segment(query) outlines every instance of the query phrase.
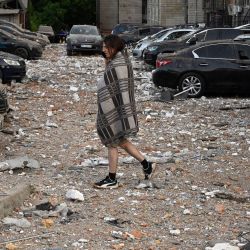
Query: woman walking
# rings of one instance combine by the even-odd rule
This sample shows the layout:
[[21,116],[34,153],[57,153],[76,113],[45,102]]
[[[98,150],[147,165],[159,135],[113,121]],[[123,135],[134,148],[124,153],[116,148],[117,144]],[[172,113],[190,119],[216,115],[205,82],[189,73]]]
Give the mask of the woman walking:
[[128,139],[130,137],[136,135],[139,129],[138,124],[135,101],[134,94],[134,82],[133,71],[131,63],[124,48],[124,44],[120,37],[116,35],[109,35],[104,38],[102,51],[105,58],[106,67],[103,77],[98,81],[97,88],[98,107],[97,124],[97,132],[103,144],[108,148],[109,174],[103,179],[93,184],[97,188],[118,188],[118,183],[116,177],[118,158],[118,147],[120,147],[140,162],[146,179],[150,179],[155,171],[156,164],[148,161],[146,159],[142,154]]

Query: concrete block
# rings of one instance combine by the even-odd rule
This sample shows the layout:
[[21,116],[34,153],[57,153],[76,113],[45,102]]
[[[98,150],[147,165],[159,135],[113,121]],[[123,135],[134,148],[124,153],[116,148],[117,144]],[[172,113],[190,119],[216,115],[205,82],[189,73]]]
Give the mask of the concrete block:
[[23,204],[24,200],[28,198],[28,197],[31,193],[33,189],[31,185],[27,184],[22,184],[15,186],[15,187],[7,192],[6,191],[6,195],[0,194],[0,219],[1,219],[11,214],[14,209],[15,208],[20,206]]

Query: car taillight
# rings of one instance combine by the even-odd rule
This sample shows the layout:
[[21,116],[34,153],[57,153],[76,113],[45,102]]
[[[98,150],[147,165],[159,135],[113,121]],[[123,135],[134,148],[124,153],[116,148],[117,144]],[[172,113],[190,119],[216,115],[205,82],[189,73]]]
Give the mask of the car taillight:
[[168,59],[164,59],[166,60],[157,60],[156,63],[156,68],[158,68],[165,65],[173,63],[172,62],[172,61]]

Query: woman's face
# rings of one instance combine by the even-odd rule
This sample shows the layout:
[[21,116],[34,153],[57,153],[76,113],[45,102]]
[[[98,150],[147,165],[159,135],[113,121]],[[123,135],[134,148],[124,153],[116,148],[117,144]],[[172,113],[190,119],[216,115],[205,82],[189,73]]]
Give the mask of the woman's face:
[[107,59],[113,58],[111,57],[114,55],[115,49],[110,47],[107,47],[106,44],[103,44],[102,50],[105,54]]

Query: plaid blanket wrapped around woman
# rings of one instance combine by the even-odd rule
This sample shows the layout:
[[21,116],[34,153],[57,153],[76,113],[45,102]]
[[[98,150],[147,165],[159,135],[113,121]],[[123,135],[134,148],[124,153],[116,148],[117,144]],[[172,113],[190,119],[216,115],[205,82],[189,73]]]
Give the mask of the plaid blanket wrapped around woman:
[[138,124],[134,93],[134,81],[132,65],[127,56],[120,52],[118,52],[113,60],[106,67],[103,78],[98,81],[97,88],[97,100],[98,104],[97,125],[97,132],[102,142],[106,146],[117,146],[123,140],[128,137],[133,136],[139,131]]

